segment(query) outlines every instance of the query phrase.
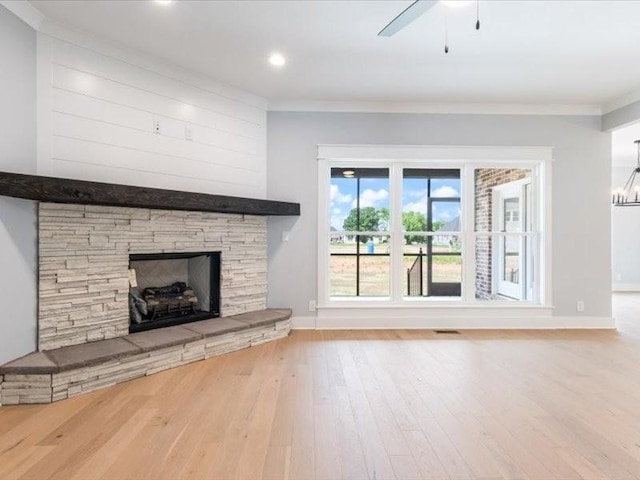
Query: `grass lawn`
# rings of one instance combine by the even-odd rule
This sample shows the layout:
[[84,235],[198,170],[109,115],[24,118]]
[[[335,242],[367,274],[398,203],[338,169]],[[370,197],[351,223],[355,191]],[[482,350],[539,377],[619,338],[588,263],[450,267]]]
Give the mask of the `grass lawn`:
[[[388,296],[390,292],[390,256],[366,255],[367,249],[366,243],[360,245],[360,296]],[[330,257],[330,296],[356,296],[356,256],[334,256]],[[433,255],[433,282],[454,283],[461,283],[461,255]],[[414,255],[404,255],[403,260],[404,273],[403,278],[403,292],[407,292],[407,279],[406,272],[411,266],[415,260],[420,248],[426,251],[426,246],[422,245],[404,245],[404,253]],[[332,243],[330,249],[331,253],[356,253],[356,244]],[[374,253],[389,253],[388,244],[376,244],[374,248]],[[449,246],[434,246],[434,252],[449,253],[453,252]],[[423,269],[425,292],[426,294],[427,259],[423,256]]]

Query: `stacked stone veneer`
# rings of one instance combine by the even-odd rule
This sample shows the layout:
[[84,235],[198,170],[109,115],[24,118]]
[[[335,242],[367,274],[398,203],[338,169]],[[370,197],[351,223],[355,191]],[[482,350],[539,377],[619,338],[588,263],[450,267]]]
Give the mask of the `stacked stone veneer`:
[[129,326],[128,295],[128,267],[130,254],[221,251],[221,317],[265,309],[267,290],[266,217],[198,212],[171,211],[131,208],[39,203],[39,351],[127,335]]
[[286,318],[275,322],[239,331],[197,340],[148,352],[143,352],[114,359],[94,365],[56,373],[36,374],[10,374],[0,375],[0,405],[36,404],[49,403],[65,399],[124,382],[227,353],[255,346],[287,336],[291,329],[291,320]]
[[[518,169],[501,169],[489,168],[487,169],[477,169],[475,176],[475,232],[489,232],[493,230],[493,220],[492,216],[493,208],[493,187],[525,178],[530,176],[530,170]],[[476,298],[485,299],[494,299],[492,283],[492,239],[489,235],[477,237],[476,244]]]

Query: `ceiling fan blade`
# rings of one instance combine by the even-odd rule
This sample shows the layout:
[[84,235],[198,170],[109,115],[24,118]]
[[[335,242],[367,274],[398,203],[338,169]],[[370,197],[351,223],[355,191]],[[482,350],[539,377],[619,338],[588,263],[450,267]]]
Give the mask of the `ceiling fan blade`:
[[390,37],[411,23],[434,6],[438,2],[435,0],[417,0],[397,16],[377,34],[379,36]]

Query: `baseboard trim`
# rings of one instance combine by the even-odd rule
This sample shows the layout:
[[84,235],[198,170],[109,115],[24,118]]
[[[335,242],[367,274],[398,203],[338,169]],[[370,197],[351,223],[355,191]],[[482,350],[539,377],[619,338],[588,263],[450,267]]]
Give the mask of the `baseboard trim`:
[[548,316],[511,318],[481,317],[414,318],[397,318],[393,319],[367,316],[333,316],[329,317],[292,317],[292,329],[301,330],[353,330],[360,329],[373,330],[412,329],[448,329],[471,330],[493,329],[526,330],[589,329],[616,329],[615,319],[610,317],[576,316]]
[[292,329],[297,330],[313,330],[317,329],[317,324],[316,326],[317,318],[314,316],[293,316],[291,319],[291,323]]
[[615,292],[640,292],[640,284],[613,284],[612,287],[612,291]]

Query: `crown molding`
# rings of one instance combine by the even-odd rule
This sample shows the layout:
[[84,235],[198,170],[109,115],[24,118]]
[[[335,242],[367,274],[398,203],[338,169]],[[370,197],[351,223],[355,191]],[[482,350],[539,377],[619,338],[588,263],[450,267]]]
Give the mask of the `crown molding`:
[[35,7],[29,1],[9,0],[0,0],[0,4],[37,31],[40,29],[41,25],[45,18],[45,16]]
[[426,114],[462,114],[513,115],[579,115],[600,116],[602,113],[600,105],[592,104],[527,104],[495,103],[461,103],[389,102],[353,102],[331,101],[277,101],[268,103],[268,111],[283,112],[315,112],[370,113],[403,113]]

